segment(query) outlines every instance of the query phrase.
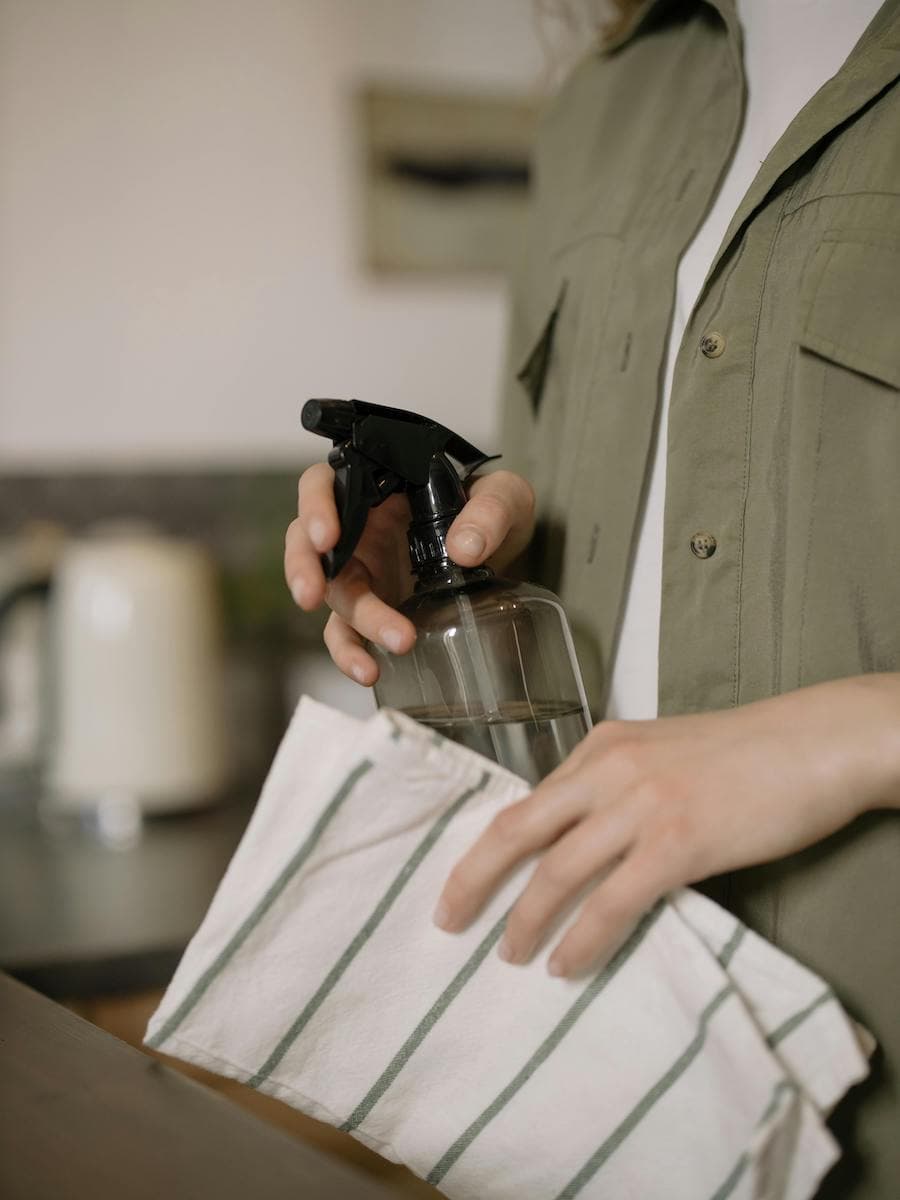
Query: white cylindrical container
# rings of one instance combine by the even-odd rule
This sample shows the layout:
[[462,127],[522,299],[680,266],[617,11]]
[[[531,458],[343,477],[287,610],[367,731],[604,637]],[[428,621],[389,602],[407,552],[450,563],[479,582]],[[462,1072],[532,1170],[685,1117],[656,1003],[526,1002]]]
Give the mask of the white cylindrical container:
[[227,774],[219,602],[212,563],[201,547],[147,530],[107,531],[69,543],[57,570],[52,601],[56,695],[55,735],[52,740],[48,783],[51,803],[57,809],[91,809],[107,803],[132,803],[145,813],[195,808],[220,798]]

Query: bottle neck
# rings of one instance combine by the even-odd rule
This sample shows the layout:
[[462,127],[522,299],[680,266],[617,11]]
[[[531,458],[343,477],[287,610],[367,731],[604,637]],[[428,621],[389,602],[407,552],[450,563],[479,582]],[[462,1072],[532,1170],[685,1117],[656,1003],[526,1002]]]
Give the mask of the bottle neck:
[[414,590],[416,594],[434,590],[462,588],[472,583],[492,579],[495,573],[487,566],[472,567],[463,567],[455,563],[449,557],[445,556],[421,564],[415,568],[416,582]]
[[409,490],[411,521],[407,532],[412,570],[417,579],[416,593],[437,588],[453,588],[491,577],[493,573],[488,567],[464,568],[453,562],[447,551],[446,538],[452,524],[467,502],[467,495],[456,469],[444,453],[435,453],[429,461],[426,482]]

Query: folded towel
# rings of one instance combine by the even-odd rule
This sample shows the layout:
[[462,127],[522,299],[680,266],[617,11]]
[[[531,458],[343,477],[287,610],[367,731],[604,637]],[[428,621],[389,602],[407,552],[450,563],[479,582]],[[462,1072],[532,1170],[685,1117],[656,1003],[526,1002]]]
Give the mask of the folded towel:
[[822,1117],[868,1069],[857,1031],[822,980],[741,925],[735,918],[696,891],[681,889],[647,914],[609,964],[582,979],[558,979],[546,972],[551,943],[527,966],[506,965],[495,952],[507,913],[534,865],[524,863],[468,931],[450,935],[434,927],[430,917],[446,874],[498,810],[529,791],[522,779],[388,710],[362,722],[303,699],[282,743],[245,836],[148,1029],[146,1044],[276,1096],[316,1118],[342,1127],[389,1159],[404,1162],[450,1197],[472,1200],[532,1200],[571,1197],[617,1200],[807,1200],[839,1153]]

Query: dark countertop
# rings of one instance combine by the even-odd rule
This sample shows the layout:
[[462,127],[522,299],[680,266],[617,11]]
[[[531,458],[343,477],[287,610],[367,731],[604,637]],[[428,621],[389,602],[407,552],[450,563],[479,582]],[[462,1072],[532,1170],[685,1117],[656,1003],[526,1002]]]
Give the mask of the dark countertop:
[[51,829],[39,820],[36,799],[24,793],[0,796],[0,968],[50,996],[71,998],[164,987],[168,982],[187,943],[199,925],[252,812],[253,802],[238,799],[201,812],[145,819],[139,841],[128,849],[112,849],[72,820]]
[[218,1095],[121,1042],[8,977],[0,974],[0,1194],[6,1200],[59,1200],[117,1196],[121,1200],[320,1200],[385,1200],[390,1194],[372,1181],[265,1124]]

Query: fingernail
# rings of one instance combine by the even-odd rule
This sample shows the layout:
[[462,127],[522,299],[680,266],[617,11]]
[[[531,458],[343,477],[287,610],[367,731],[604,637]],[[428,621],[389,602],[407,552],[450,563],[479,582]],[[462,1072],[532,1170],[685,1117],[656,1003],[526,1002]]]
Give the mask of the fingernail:
[[351,667],[351,674],[356,681],[361,684],[366,684],[368,672],[362,664],[354,663]]
[[478,558],[484,553],[486,542],[482,534],[475,527],[464,527],[454,533],[454,543],[458,551],[462,551],[467,556]]
[[433,921],[436,926],[446,931],[450,931],[451,927],[451,916],[449,907],[444,901],[440,901],[435,910],[433,916]]
[[326,535],[326,528],[324,522],[317,518],[313,518],[310,522],[308,528],[309,537],[317,549],[322,550]]
[[565,975],[565,968],[562,959],[553,954],[548,962],[548,971],[551,976],[558,977]]
[[297,577],[290,586],[291,593],[294,600],[298,606],[303,607],[305,602],[306,594],[306,587],[304,579]]
[[394,653],[399,653],[403,645],[404,639],[402,632],[394,628],[387,627],[380,632],[379,637],[379,641],[385,648]]
[[505,935],[501,941],[498,948],[498,956],[504,961],[508,963],[517,963],[517,958],[513,946]]

